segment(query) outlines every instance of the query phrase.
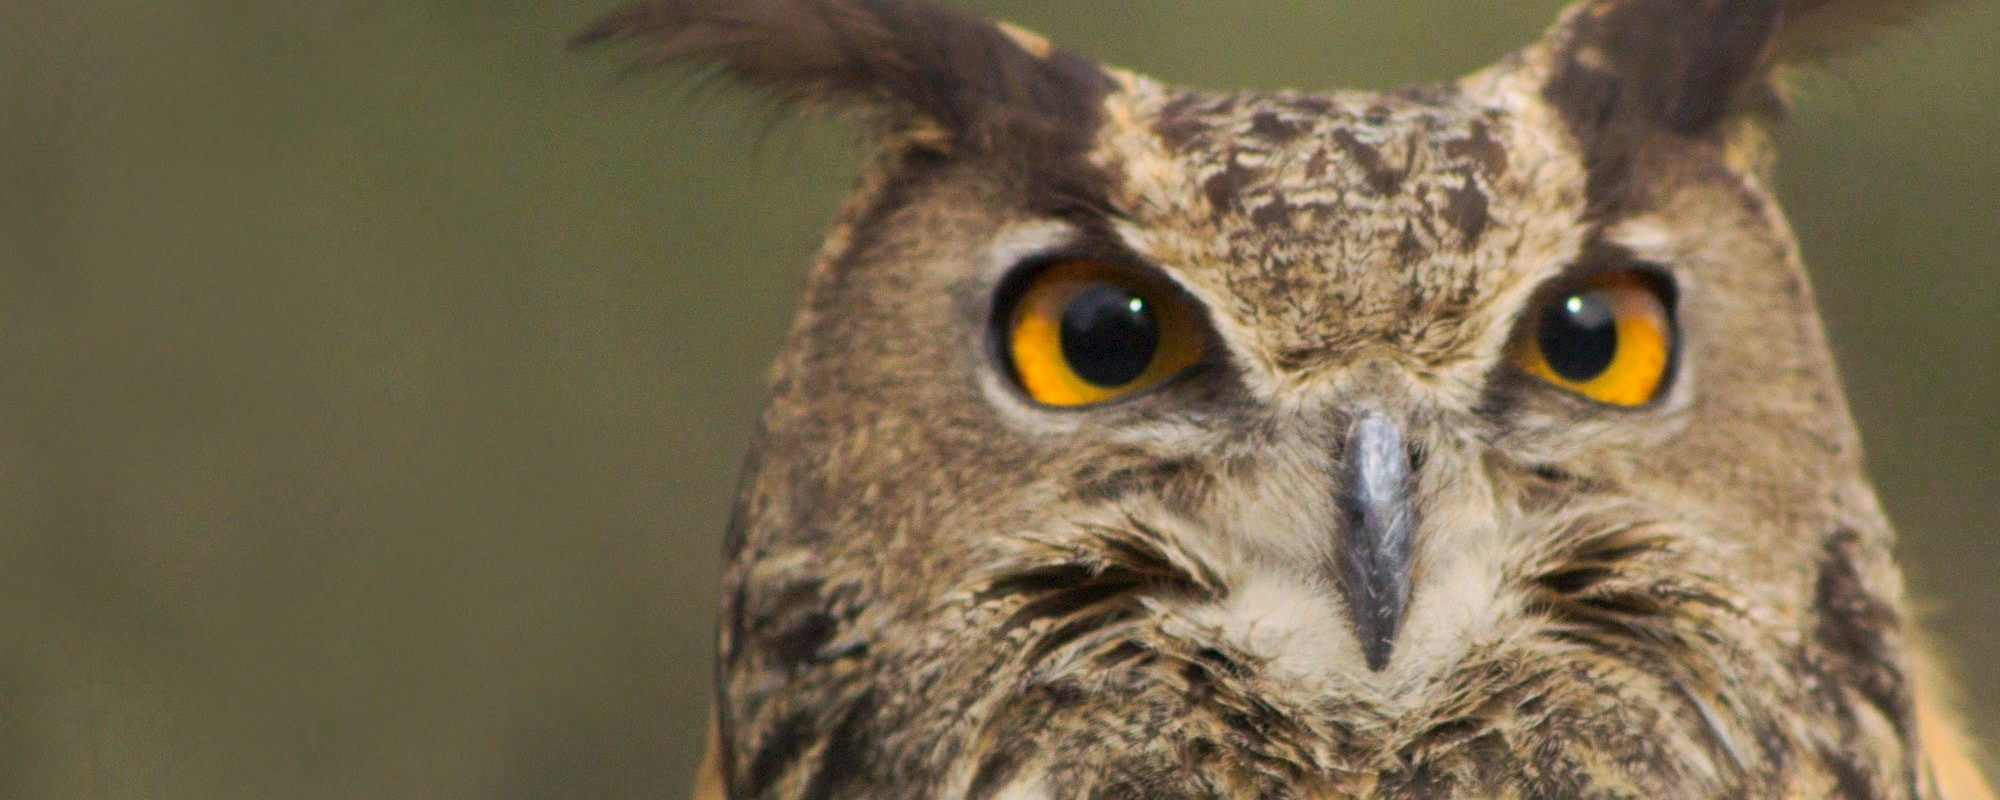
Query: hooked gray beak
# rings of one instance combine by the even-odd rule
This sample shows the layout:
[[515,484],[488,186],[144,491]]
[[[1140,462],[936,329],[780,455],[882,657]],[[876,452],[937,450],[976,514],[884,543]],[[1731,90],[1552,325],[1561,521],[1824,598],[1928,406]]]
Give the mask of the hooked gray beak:
[[1347,437],[1338,505],[1342,516],[1336,579],[1345,591],[1366,662],[1372,671],[1382,671],[1390,659],[1409,600],[1413,536],[1417,522],[1410,498],[1414,479],[1401,425],[1377,410],[1365,409],[1356,414]]

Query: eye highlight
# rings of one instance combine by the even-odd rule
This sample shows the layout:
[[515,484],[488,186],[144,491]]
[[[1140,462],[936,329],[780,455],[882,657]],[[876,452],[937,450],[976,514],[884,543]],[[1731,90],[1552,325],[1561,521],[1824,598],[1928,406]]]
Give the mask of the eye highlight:
[[1664,384],[1677,347],[1677,334],[1665,292],[1656,278],[1638,270],[1613,270],[1585,277],[1550,294],[1532,310],[1509,350],[1513,365],[1556,386],[1609,406],[1634,407],[1654,401]]
[[1205,347],[1198,321],[1181,296],[1159,281],[1148,280],[1132,270],[1093,260],[1070,260],[1035,269],[1008,297],[996,318],[1005,326],[1000,335],[1004,357],[1018,385],[1035,401],[1048,406],[1071,407],[1101,403],[1127,396],[1165,381],[1200,361]]

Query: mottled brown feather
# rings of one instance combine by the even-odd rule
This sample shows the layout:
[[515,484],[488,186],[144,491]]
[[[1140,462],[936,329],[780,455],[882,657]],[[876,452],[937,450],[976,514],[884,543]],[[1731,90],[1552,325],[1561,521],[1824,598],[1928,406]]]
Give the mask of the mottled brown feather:
[[[829,239],[779,366],[729,540],[716,733],[696,798],[1097,797],[1759,797],[1992,800],[1915,658],[1891,528],[1875,498],[1793,238],[1762,175],[1737,155],[1747,116],[1775,100],[1774,71],[1835,50],[1927,5],[1909,0],[1586,0],[1541,44],[1461,82],[1381,93],[1198,92],[1103,69],[1038,37],[918,0],[653,0],[612,15],[580,40],[639,39],[657,60],[703,61],[781,98],[867,110],[889,123],[884,146]],[[1054,412],[1011,393],[988,327],[1004,276],[1059,257],[1090,257],[1163,274],[1200,310],[1216,357],[1128,402]],[[1675,285],[1687,361],[1654,405],[1603,409],[1522,374],[1497,355],[1546,291],[1586,270],[1655,269]],[[1370,664],[1355,637],[1353,597],[1319,568],[1349,542],[1333,494],[1357,404],[1407,428],[1415,530],[1409,616],[1393,656]]]

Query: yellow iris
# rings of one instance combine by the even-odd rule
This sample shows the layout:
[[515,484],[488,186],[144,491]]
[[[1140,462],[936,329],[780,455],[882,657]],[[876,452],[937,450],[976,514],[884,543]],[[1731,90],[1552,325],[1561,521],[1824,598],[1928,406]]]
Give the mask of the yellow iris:
[[1535,310],[1510,348],[1510,360],[1521,369],[1566,390],[1608,405],[1631,407],[1654,401],[1664,384],[1675,350],[1675,331],[1668,307],[1655,283],[1640,273],[1623,269],[1590,276],[1556,293]]
[[1200,361],[1205,345],[1196,319],[1176,292],[1159,282],[1104,262],[1077,260],[1054,264],[1031,275],[1011,306],[1005,340],[1007,356],[1017,382],[1032,399],[1048,406],[1074,407],[1111,401],[1159,384]]

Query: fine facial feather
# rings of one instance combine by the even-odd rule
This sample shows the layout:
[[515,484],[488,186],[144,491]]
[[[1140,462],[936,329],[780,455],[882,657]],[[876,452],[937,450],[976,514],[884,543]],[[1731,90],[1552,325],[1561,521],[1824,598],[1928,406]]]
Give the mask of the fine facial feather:
[[[1388,93],[1201,93],[1098,67],[1037,37],[915,0],[654,0],[612,16],[583,39],[641,38],[660,60],[703,60],[780,97],[862,109],[884,120],[879,158],[831,240],[783,358],[735,524],[724,614],[717,770],[731,797],[1978,797],[1979,788],[1914,681],[1900,581],[1791,236],[1762,177],[1734,152],[1745,121],[1771,105],[1773,72],[1848,44],[1925,6],[1909,0],[1588,0],[1539,44],[1470,80]],[[1216,356],[1178,380],[1123,402],[1056,412],[1012,395],[986,343],[996,269],[1068,250],[1145,268],[1187,291],[1213,335]],[[1676,285],[1686,342],[1669,394],[1648,407],[1609,410],[1539,384],[1503,363],[1503,349],[1539,288],[1578,271],[1637,266],[1660,270]],[[1356,409],[1366,409],[1397,436],[1354,437]],[[1393,607],[1402,625],[1360,618]]]

